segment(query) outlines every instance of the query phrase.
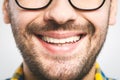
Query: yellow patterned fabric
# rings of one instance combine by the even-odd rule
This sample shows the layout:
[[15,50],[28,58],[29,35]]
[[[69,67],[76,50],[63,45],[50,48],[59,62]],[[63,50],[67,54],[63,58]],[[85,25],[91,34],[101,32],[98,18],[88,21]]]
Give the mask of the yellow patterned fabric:
[[[107,78],[101,70],[98,64],[96,64],[96,69],[95,80],[114,80],[116,79],[108,78]],[[16,71],[12,78],[8,79],[5,80],[24,80],[23,71],[23,66],[21,65]]]
[[96,64],[96,69],[95,80],[115,80],[117,79],[108,78],[106,77],[100,68],[99,64],[97,62]]
[[7,80],[24,80],[23,75],[23,66],[21,65],[15,72],[12,78],[10,79]]

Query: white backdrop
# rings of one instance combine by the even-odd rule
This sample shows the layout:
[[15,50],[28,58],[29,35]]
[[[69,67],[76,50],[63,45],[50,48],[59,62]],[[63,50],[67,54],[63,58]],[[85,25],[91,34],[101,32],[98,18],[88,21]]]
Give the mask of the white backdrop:
[[[120,80],[120,21],[119,23],[120,17],[120,5],[118,8],[117,22],[116,25],[110,27],[109,30],[106,42],[103,49],[102,49],[101,53],[98,58],[98,62],[99,62],[102,69],[105,73],[108,76],[116,78],[118,80]],[[11,32],[10,25],[8,25],[4,24],[3,19],[2,13],[1,9],[0,10],[0,80],[2,80],[9,77],[13,74],[15,69],[21,64],[22,60],[21,56],[18,49],[17,49],[14,41],[13,36]],[[4,0],[0,0],[0,8],[1,8],[2,4],[2,1]],[[120,3],[120,2],[118,3],[119,5]]]

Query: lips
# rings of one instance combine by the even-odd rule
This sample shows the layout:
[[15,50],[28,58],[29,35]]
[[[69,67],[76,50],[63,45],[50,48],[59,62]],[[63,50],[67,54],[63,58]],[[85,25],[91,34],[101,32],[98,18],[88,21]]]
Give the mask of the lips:
[[52,31],[48,32],[45,32],[39,33],[38,32],[36,36],[39,41],[46,50],[53,54],[54,52],[54,54],[69,53],[75,50],[78,46],[81,41],[86,35],[86,33],[75,32],[73,31],[74,32],[66,31]]

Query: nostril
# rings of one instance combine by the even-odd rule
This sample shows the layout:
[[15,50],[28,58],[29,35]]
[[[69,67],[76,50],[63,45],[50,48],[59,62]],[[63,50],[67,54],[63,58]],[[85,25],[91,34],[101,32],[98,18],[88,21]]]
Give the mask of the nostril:
[[63,24],[70,21],[74,21],[76,18],[76,14],[75,16],[72,12],[72,15],[70,12],[70,14],[66,12],[59,12],[49,11],[45,13],[44,16],[44,20],[47,21],[53,21],[59,24]]
[[[44,15],[44,20],[47,21],[52,21],[50,20],[54,21],[59,24],[63,24],[70,21],[74,21],[77,17],[77,14],[73,8],[72,9],[70,5],[70,8],[68,5],[67,7],[65,6],[55,6],[52,8],[47,9]],[[65,7],[65,9],[63,8]]]

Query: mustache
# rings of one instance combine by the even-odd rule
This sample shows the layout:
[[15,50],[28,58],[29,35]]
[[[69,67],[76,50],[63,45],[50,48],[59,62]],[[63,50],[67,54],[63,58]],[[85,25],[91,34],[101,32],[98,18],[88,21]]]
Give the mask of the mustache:
[[42,25],[40,23],[36,23],[34,22],[30,24],[28,24],[26,28],[26,32],[29,34],[40,33],[41,32],[56,31],[75,31],[84,32],[89,34],[93,34],[95,32],[95,28],[93,24],[89,22],[88,22],[85,24],[80,24],[82,23],[76,24],[73,22],[67,22],[64,24],[59,24],[53,21],[49,21],[51,22],[46,23],[48,24]]

